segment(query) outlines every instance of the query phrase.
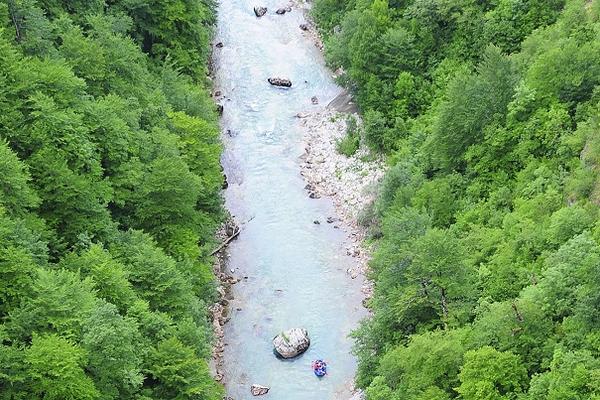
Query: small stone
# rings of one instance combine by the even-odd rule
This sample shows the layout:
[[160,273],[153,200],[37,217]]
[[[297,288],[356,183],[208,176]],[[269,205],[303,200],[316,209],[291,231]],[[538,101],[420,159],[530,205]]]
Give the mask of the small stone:
[[311,97],[311,102],[314,106],[315,105],[319,104],[319,101],[317,97],[316,96],[312,96],[314,97]]
[[251,387],[251,394],[254,396],[258,396],[266,394],[270,389],[269,387],[256,384],[253,384]]
[[327,223],[333,223],[335,220],[335,218],[334,218],[330,216],[330,217],[327,218]]
[[315,220],[312,222],[316,225],[320,225],[320,221],[316,220]]
[[276,10],[276,14],[281,15],[282,15],[286,13],[286,9],[284,8],[280,8]]
[[309,29],[309,25],[307,24],[300,24],[299,26],[301,30],[306,31],[310,30]]
[[227,181],[227,177],[224,173],[223,175],[223,177],[222,190],[223,190],[227,189],[229,186],[228,179]]
[[274,77],[272,77],[267,79],[267,80],[271,85],[275,86],[284,87],[288,87],[288,88],[292,86],[292,83],[290,79],[284,78]]
[[224,44],[222,42],[218,42],[215,46],[218,48],[223,48]]
[[320,197],[320,195],[318,193],[314,192],[310,192],[309,194],[309,198],[314,199],[319,199]]
[[267,11],[267,8],[265,7],[259,6],[255,6],[254,8],[254,12],[257,18],[258,16],[259,18],[265,15]]
[[225,227],[225,232],[228,237],[232,237],[239,229],[235,222],[231,221],[227,223]]
[[223,93],[219,90],[218,90],[214,92],[214,97],[220,97],[222,94]]

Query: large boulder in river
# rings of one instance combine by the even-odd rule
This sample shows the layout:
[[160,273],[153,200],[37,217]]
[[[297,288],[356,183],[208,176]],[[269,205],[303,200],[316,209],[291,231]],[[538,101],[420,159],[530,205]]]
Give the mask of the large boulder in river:
[[262,6],[255,6],[254,8],[254,12],[257,18],[258,16],[259,18],[265,15],[267,11],[267,8]]
[[302,328],[295,328],[282,332],[273,338],[273,344],[275,351],[278,355],[284,358],[293,358],[306,351],[310,345],[310,340],[307,329]]
[[275,77],[273,78],[268,78],[268,81],[271,85],[285,87],[291,87],[292,85],[292,81],[286,78],[281,78]]

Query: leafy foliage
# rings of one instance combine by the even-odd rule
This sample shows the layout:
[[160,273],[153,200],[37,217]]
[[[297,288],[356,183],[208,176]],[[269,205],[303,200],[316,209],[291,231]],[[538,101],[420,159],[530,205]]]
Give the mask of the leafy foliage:
[[600,399],[598,367],[600,329],[599,216],[598,141],[600,19],[598,1],[500,1],[496,2],[393,0],[339,1],[317,0],[313,13],[325,38],[328,63],[347,72],[339,80],[353,90],[364,117],[364,139],[372,150],[387,153],[390,166],[368,219],[377,247],[370,267],[376,290],[370,302],[374,314],[354,333],[359,364],[357,384],[366,390],[368,399]]
[[205,74],[216,5],[210,1],[115,1],[13,0],[0,4],[0,399],[220,399],[223,390],[211,377],[207,365],[212,342],[206,306],[214,297],[211,261],[205,249],[212,247],[215,227],[222,221],[219,129]]

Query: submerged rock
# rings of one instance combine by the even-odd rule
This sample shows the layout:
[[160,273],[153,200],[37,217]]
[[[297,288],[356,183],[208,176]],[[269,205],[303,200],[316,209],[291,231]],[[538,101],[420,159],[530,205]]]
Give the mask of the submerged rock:
[[281,78],[275,77],[273,78],[268,78],[268,82],[272,85],[275,86],[287,87],[291,87],[292,85],[292,81],[286,78]]
[[286,9],[284,8],[280,8],[276,10],[276,14],[282,15],[286,13]]
[[259,18],[265,15],[267,11],[267,8],[265,7],[259,6],[255,6],[254,8],[254,12],[257,18],[258,16]]
[[312,96],[314,97],[311,97],[311,101],[313,105],[317,105],[319,102],[318,98],[316,96]]
[[258,396],[266,394],[270,389],[269,387],[256,384],[252,384],[254,385],[251,385],[251,394],[254,396]]
[[293,358],[306,351],[310,345],[310,340],[307,329],[301,328],[294,328],[289,330],[285,331],[274,337],[273,344],[275,351],[278,355],[284,358]]

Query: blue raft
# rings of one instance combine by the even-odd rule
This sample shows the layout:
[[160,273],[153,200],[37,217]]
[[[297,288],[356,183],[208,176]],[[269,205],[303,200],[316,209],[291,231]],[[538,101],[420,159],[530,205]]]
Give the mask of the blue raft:
[[318,377],[324,377],[327,373],[327,365],[325,361],[319,359],[312,362],[312,367],[314,374]]

